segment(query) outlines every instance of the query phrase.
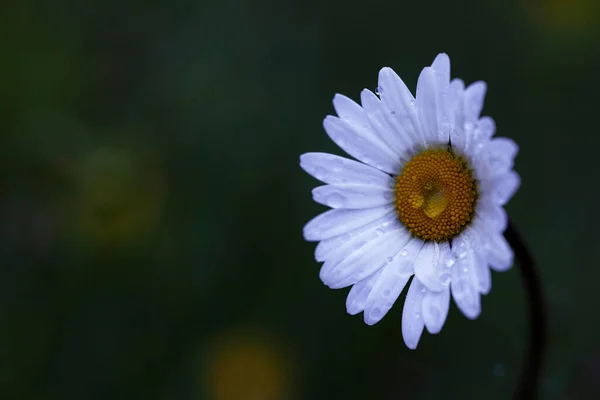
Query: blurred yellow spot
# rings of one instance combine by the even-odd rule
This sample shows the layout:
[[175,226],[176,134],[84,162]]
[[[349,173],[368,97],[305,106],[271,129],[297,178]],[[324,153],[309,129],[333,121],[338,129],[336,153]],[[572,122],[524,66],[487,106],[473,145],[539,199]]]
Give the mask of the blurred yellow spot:
[[286,357],[280,348],[264,338],[249,336],[227,337],[212,349],[213,354],[208,366],[206,383],[210,399],[219,400],[283,400],[289,398],[289,365]]
[[397,178],[395,203],[398,214],[400,220],[414,236],[425,240],[446,241],[459,234],[470,221],[474,213],[477,196],[476,182],[463,159],[444,149],[438,150],[426,150],[414,156],[404,167],[401,173]]

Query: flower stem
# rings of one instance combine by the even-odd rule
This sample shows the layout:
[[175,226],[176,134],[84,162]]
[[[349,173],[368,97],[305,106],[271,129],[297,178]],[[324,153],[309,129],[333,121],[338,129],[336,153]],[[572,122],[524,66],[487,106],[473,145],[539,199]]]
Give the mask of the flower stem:
[[534,258],[525,243],[512,221],[509,219],[507,228],[504,234],[506,239],[512,248],[519,263],[520,271],[529,304],[529,318],[531,327],[529,339],[529,346],[524,365],[524,369],[514,394],[514,400],[538,399],[538,385],[542,368],[547,336],[547,320],[544,296],[541,285],[541,281]]

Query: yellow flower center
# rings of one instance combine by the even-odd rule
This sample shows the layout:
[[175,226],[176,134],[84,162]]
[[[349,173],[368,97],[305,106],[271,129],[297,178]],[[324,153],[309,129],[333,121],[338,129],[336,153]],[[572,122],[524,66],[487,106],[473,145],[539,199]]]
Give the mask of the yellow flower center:
[[395,203],[399,218],[412,235],[424,240],[445,241],[457,236],[469,223],[474,215],[476,201],[478,195],[476,181],[473,177],[465,160],[447,149],[429,149],[416,154],[404,167],[401,173],[397,178]]

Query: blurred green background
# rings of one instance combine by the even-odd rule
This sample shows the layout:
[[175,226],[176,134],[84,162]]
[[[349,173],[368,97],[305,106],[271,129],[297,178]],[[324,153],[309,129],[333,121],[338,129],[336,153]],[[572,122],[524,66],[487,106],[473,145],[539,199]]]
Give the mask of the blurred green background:
[[324,208],[312,202],[310,190],[318,183],[299,169],[298,155],[311,150],[342,154],[321,129],[322,118],[334,112],[330,101],[338,91],[358,100],[362,88],[375,89],[379,68],[392,66],[414,92],[418,73],[441,51],[451,55],[452,75],[468,82],[483,79],[489,84],[484,114],[495,118],[499,135],[514,138],[521,148],[515,165],[524,182],[507,210],[521,229],[539,263],[550,310],[548,360],[541,385],[543,399],[593,399],[600,395],[600,319],[598,294],[599,180],[600,8],[596,0],[448,1],[333,0],[107,1],[100,2],[4,0],[0,12],[0,399],[197,399],[220,400],[419,399],[509,399],[520,372],[528,330],[525,298],[517,268],[493,276],[493,291],[484,298],[481,318],[470,322],[453,306],[440,336],[423,335],[417,351],[407,350],[401,337],[401,300],[383,321],[372,327],[345,313],[346,290],[332,291],[320,282],[312,244],[302,241],[302,225]]

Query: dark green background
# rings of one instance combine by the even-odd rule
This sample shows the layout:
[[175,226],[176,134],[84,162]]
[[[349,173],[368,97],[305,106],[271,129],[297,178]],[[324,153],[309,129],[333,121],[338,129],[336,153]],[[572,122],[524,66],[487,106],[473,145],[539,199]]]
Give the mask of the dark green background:
[[[452,75],[468,82],[483,79],[489,84],[484,113],[496,119],[499,135],[511,137],[521,146],[516,164],[523,186],[506,209],[521,229],[539,263],[549,307],[549,341],[542,399],[593,399],[600,394],[599,300],[600,62],[599,6],[595,0],[462,1],[338,0],[105,1],[101,2],[6,0],[0,10],[0,399],[207,399],[211,400],[424,399],[509,399],[520,371],[527,333],[526,304],[517,268],[493,276],[493,291],[483,299],[481,318],[470,322],[453,306],[440,336],[424,334],[416,351],[407,350],[401,336],[401,302],[378,324],[372,327],[345,313],[346,290],[332,291],[320,282],[312,244],[302,241],[302,225],[325,208],[312,203],[310,189],[318,183],[299,169],[298,156],[307,150],[340,153],[321,128],[323,117],[334,112],[331,101],[337,91],[358,100],[362,88],[375,89],[378,70],[383,66],[393,67],[413,91],[420,70],[442,51],[451,55]],[[237,387],[244,395],[223,397],[218,386]],[[241,375],[222,372],[216,365],[240,364]]]

